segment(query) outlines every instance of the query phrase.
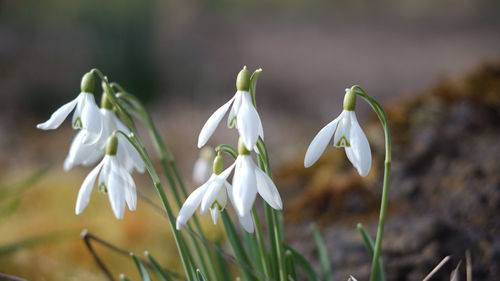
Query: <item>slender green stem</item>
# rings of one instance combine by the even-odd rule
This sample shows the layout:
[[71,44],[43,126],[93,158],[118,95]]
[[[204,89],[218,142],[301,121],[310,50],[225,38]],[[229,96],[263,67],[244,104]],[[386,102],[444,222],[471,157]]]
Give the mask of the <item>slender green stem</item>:
[[[133,140],[129,139],[139,153],[145,164],[147,170],[159,195],[167,215],[170,227],[174,237],[174,239],[180,254],[181,260],[189,281],[194,280],[191,267],[191,261],[189,255],[183,246],[184,242],[182,235],[175,227],[175,216],[174,216],[159,177],[144,146],[137,133],[135,133]],[[105,91],[107,96],[119,112],[125,113],[125,110],[120,106],[106,77],[97,69],[93,69],[92,72],[97,74],[107,86],[111,92]],[[133,122],[130,118],[126,123],[133,124]],[[129,128],[136,132],[135,127]],[[128,114],[124,114],[129,118]]]
[[[279,214],[279,211],[273,209],[266,204],[266,208],[270,208],[271,215],[273,234],[274,234],[272,238],[275,242],[275,247],[276,256],[278,264],[279,280],[282,281],[287,281],[287,278],[285,270],[283,240],[281,220],[278,218]],[[264,171],[272,180],[272,176],[271,169],[267,149],[264,142],[260,136],[258,140],[257,146],[259,150],[259,157],[262,157],[262,162],[264,166]]]
[[[151,116],[142,103],[133,95],[125,91],[123,87],[116,83],[112,83],[111,85],[120,91],[119,97],[124,98],[135,106],[137,114],[141,117],[141,119],[148,129],[164,173],[171,187],[178,207],[182,207],[182,200],[187,198],[187,192],[177,167],[173,155],[166,144],[161,137],[153,121]],[[203,271],[207,273],[211,277],[216,278],[216,269],[207,246],[197,241],[193,236],[188,235],[191,244],[194,248]],[[204,236],[202,228],[196,215],[194,215],[193,218],[194,223],[199,233]],[[179,189],[182,193],[183,197],[180,196]],[[178,187],[176,183],[176,179],[179,184]],[[207,260],[209,264],[207,266]]]
[[381,122],[384,131],[385,141],[385,153],[384,172],[382,193],[381,202],[379,221],[372,261],[370,277],[369,281],[376,281],[378,278],[379,262],[383,237],[385,221],[387,214],[390,178],[391,160],[391,147],[390,130],[388,124],[387,116],[381,105],[371,97],[359,86],[356,85],[351,88],[361,91],[356,93],[365,99],[370,105],[373,108]]
[[252,208],[252,217],[254,221],[255,226],[255,232],[259,248],[260,256],[261,261],[264,275],[268,278],[269,278],[270,274],[269,265],[263,236],[259,217],[255,208],[256,207]]

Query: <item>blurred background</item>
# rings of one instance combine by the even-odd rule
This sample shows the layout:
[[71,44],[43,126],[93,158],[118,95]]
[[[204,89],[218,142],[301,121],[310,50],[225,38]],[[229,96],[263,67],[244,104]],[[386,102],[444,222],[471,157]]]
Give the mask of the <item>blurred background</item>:
[[[340,113],[344,89],[357,83],[387,107],[394,124],[394,153],[393,210],[387,224],[386,258],[391,280],[420,280],[446,255],[454,255],[443,277],[471,250],[475,280],[494,280],[500,273],[499,207],[500,181],[496,163],[500,150],[497,143],[499,112],[500,2],[491,0],[463,1],[314,0],[310,1],[159,1],[155,0],[19,1],[2,0],[0,4],[0,244],[0,271],[21,276],[31,280],[105,280],[79,236],[83,228],[123,248],[138,253],[148,250],[166,266],[176,271],[179,264],[172,251],[168,226],[154,209],[140,200],[137,212],[127,212],[123,221],[114,219],[106,197],[95,192],[86,211],[77,218],[73,212],[78,188],[90,169],[76,168],[66,173],[62,171],[62,164],[74,134],[67,121],[58,131],[43,132],[35,129],[36,124],[45,121],[55,109],[77,96],[82,74],[96,67],[146,103],[190,186],[191,169],[198,155],[196,144],[199,131],[212,112],[233,96],[237,72],[246,64],[251,70],[263,68],[257,88],[257,99],[277,184],[284,197],[288,242],[314,261],[317,256],[310,238],[309,225],[317,220],[324,234],[338,280],[345,280],[350,273],[362,280],[368,273],[369,262],[355,228],[358,221],[364,222],[374,236],[380,190],[380,160],[383,156],[382,133],[367,105],[359,103],[359,117],[371,142],[375,157],[373,173],[361,180],[345,162],[344,152],[328,148],[323,160],[308,171],[301,167],[305,150],[316,132]],[[98,248],[116,277],[121,271],[134,278],[135,270],[130,260],[104,248]],[[220,127],[210,141],[212,145],[237,142],[234,131]],[[147,198],[156,199],[147,176],[133,175]],[[212,226],[213,240],[224,239],[219,228]]]

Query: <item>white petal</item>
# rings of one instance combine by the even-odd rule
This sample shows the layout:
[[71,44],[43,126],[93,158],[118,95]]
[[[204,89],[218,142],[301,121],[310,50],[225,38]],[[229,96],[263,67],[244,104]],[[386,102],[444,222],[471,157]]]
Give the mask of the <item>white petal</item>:
[[76,216],[77,215],[81,214],[89,202],[91,193],[93,189],[94,184],[98,174],[104,162],[102,162],[96,166],[89,174],[85,179],[80,189],[78,194],[75,209]]
[[[206,213],[213,203],[221,193],[221,189],[226,182],[226,181],[236,164],[237,163],[233,163],[233,164],[224,170],[221,174],[212,176],[208,187],[201,203],[200,209],[200,213],[202,214]],[[222,202],[218,202],[221,204],[222,206]],[[223,206],[225,206],[225,202],[224,204]]]
[[304,161],[304,165],[306,168],[312,166],[319,158],[324,151],[330,141],[337,126],[337,124],[342,114],[322,128],[315,137],[312,141],[307,150]]
[[222,106],[215,111],[209,118],[204,125],[200,133],[198,140],[198,148],[200,148],[206,144],[206,143],[213,133],[230,106],[234,99],[234,97],[227,102]]
[[[140,173],[144,173],[145,169],[145,165],[139,153],[131,143],[122,136],[124,141],[121,142],[123,147],[127,154],[129,159],[128,159],[131,164],[132,164],[133,168]],[[118,119],[114,113],[113,112],[113,117],[115,121],[118,130],[120,130],[128,135],[131,131],[121,122],[119,118]]]
[[206,182],[206,183],[199,187],[190,194],[184,203],[177,217],[176,226],[177,230],[180,230],[191,216],[193,215],[196,209],[200,203],[210,182],[210,180]]
[[122,170],[122,174],[125,178],[126,182],[125,187],[125,200],[127,204],[130,211],[134,211],[136,210],[137,202],[137,195],[135,183],[132,177],[125,168],[121,168]]
[[253,205],[257,193],[255,173],[252,164],[252,160],[251,156],[247,155],[239,155],[236,161],[235,173],[233,177],[233,196],[234,206],[239,216],[243,216],[248,213],[249,213]]
[[242,96],[242,103],[237,115],[237,127],[241,138],[246,148],[251,151],[256,144],[259,136],[259,127],[263,127],[259,124],[261,123],[259,116],[252,103],[250,93],[243,93]]
[[211,208],[210,211],[212,219],[214,226],[217,223],[218,215],[220,211],[219,210],[217,207],[213,207],[215,208]]
[[109,155],[105,155],[105,156],[102,161],[103,163],[103,165],[102,170],[99,176],[98,183],[98,188],[102,187],[100,186],[103,185],[104,185],[106,189],[109,189],[108,183],[108,179],[111,172],[110,157]]
[[249,213],[244,216],[238,217],[240,222],[243,227],[247,232],[252,233],[254,232],[254,223],[252,217],[250,213]]
[[104,153],[104,144],[99,141],[93,145],[84,144],[83,141],[85,134],[84,130],[80,130],[75,137],[72,143],[68,154],[64,162],[63,168],[66,172],[76,165],[82,165],[86,166],[93,165],[103,157]]
[[108,197],[114,214],[117,219],[121,219],[123,217],[125,206],[125,191],[124,186],[126,183],[124,180],[124,176],[123,172],[127,172],[123,169],[118,169],[121,167],[114,167],[118,164],[115,157],[111,157],[111,171],[108,176],[107,183],[108,193]]
[[255,165],[255,172],[257,183],[257,190],[261,197],[273,208],[277,210],[282,210],[282,201],[279,193],[275,185],[268,175]]
[[351,128],[349,137],[352,151],[353,156],[354,155],[353,159],[348,155],[349,159],[357,170],[359,174],[363,177],[367,175],[371,167],[371,163],[372,159],[370,147],[369,143],[366,136],[359,125],[356,116],[353,111],[350,119],[351,123]]
[[351,127],[351,122],[350,122],[353,111],[351,111],[343,110],[343,111],[340,116],[341,116],[337,128],[334,135],[334,139],[333,143],[335,147],[349,147],[350,145],[350,139],[349,139]]
[[101,113],[98,107],[95,102],[93,95],[89,93],[85,93],[84,102],[81,114],[82,128],[86,130],[87,134],[86,138],[85,138],[84,142],[89,143],[94,143],[100,138],[103,128],[103,122]]
[[46,122],[38,124],[36,128],[44,130],[49,130],[58,128],[70,113],[75,107],[76,106],[78,101],[78,96],[77,98],[65,104],[56,110]]
[[85,102],[85,95],[90,93],[81,92],[77,98],[77,102],[76,106],[72,119],[72,128],[75,129],[81,129],[82,127],[82,122],[81,115]]
[[236,124],[237,113],[241,105],[241,99],[242,91],[237,91],[234,97],[235,99],[229,114],[227,124],[228,128],[233,128]]
[[220,191],[223,185],[224,181],[220,180],[221,179],[213,178],[215,179],[211,182],[204,195],[200,206],[200,213],[203,214],[207,212],[211,207]]

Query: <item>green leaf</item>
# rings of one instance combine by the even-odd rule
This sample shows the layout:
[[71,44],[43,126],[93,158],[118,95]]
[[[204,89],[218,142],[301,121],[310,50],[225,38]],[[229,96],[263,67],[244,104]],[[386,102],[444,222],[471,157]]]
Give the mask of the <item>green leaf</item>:
[[252,102],[256,108],[256,100],[255,96],[256,92],[256,87],[257,81],[259,77],[262,72],[262,69],[258,69],[251,75],[250,80],[250,87],[249,91],[251,95],[252,99]]
[[286,250],[285,253],[285,266],[287,274],[288,279],[297,280],[297,277],[295,268],[295,264],[293,259],[293,255],[291,251],[290,250]]
[[196,271],[197,279],[199,281],[207,281],[207,279],[205,278],[200,270],[201,269],[197,269]]
[[312,224],[311,228],[313,236],[318,252],[318,254],[323,274],[323,278],[324,277],[326,281],[332,281],[333,279],[332,271],[330,261],[328,255],[326,246],[322,238],[318,228],[316,224]]
[[[230,281],[232,280],[229,273],[230,271],[228,264],[222,255],[219,251],[216,251],[215,255],[216,259],[216,263],[218,266],[219,272],[219,276],[221,276],[223,281]],[[221,246],[219,242],[217,242],[217,248],[221,250]]]
[[288,245],[285,245],[285,249],[290,252],[293,258],[293,261],[301,268],[307,279],[307,280],[312,281],[320,281],[320,279],[309,262],[298,252],[296,251]]
[[[373,258],[374,250],[374,242],[365,229],[361,223],[358,223],[357,228],[362,237],[363,240],[368,253],[371,259]],[[378,269],[377,274],[378,272],[378,280],[382,281],[386,280],[384,267],[383,264],[382,259],[379,259]]]
[[136,265],[138,269],[141,279],[141,280],[146,281],[152,281],[146,269],[140,260],[132,253],[130,253],[131,258],[132,258]]
[[147,257],[151,264],[151,266],[155,274],[163,281],[173,281],[173,279],[169,277],[167,273],[164,270],[153,257],[147,250],[145,253],[146,258]]

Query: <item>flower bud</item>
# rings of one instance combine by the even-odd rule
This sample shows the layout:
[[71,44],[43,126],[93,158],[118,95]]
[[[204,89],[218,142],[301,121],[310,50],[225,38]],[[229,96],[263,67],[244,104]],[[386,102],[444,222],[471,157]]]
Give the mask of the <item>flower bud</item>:
[[116,155],[118,147],[118,141],[117,137],[115,133],[114,133],[109,137],[108,138],[106,144],[106,154],[111,156]]
[[344,98],[343,105],[344,110],[353,111],[355,110],[356,102],[356,94],[353,88],[349,88],[351,89],[346,89],[346,93]]
[[223,171],[224,167],[224,163],[223,158],[219,155],[217,155],[214,160],[213,165],[213,172],[215,175],[219,175]]
[[106,109],[111,110],[113,109],[113,105],[108,97],[106,93],[103,93],[101,99],[101,108],[102,108]]
[[250,153],[250,151],[248,151],[243,142],[241,138],[240,138],[238,142],[238,154],[241,155],[249,155]]
[[88,72],[82,77],[81,84],[81,91],[84,92],[89,93],[93,93],[94,91],[94,75],[92,72]]
[[242,91],[249,91],[250,85],[250,74],[247,67],[245,65],[242,70],[239,73],[236,80],[236,86],[237,90]]

